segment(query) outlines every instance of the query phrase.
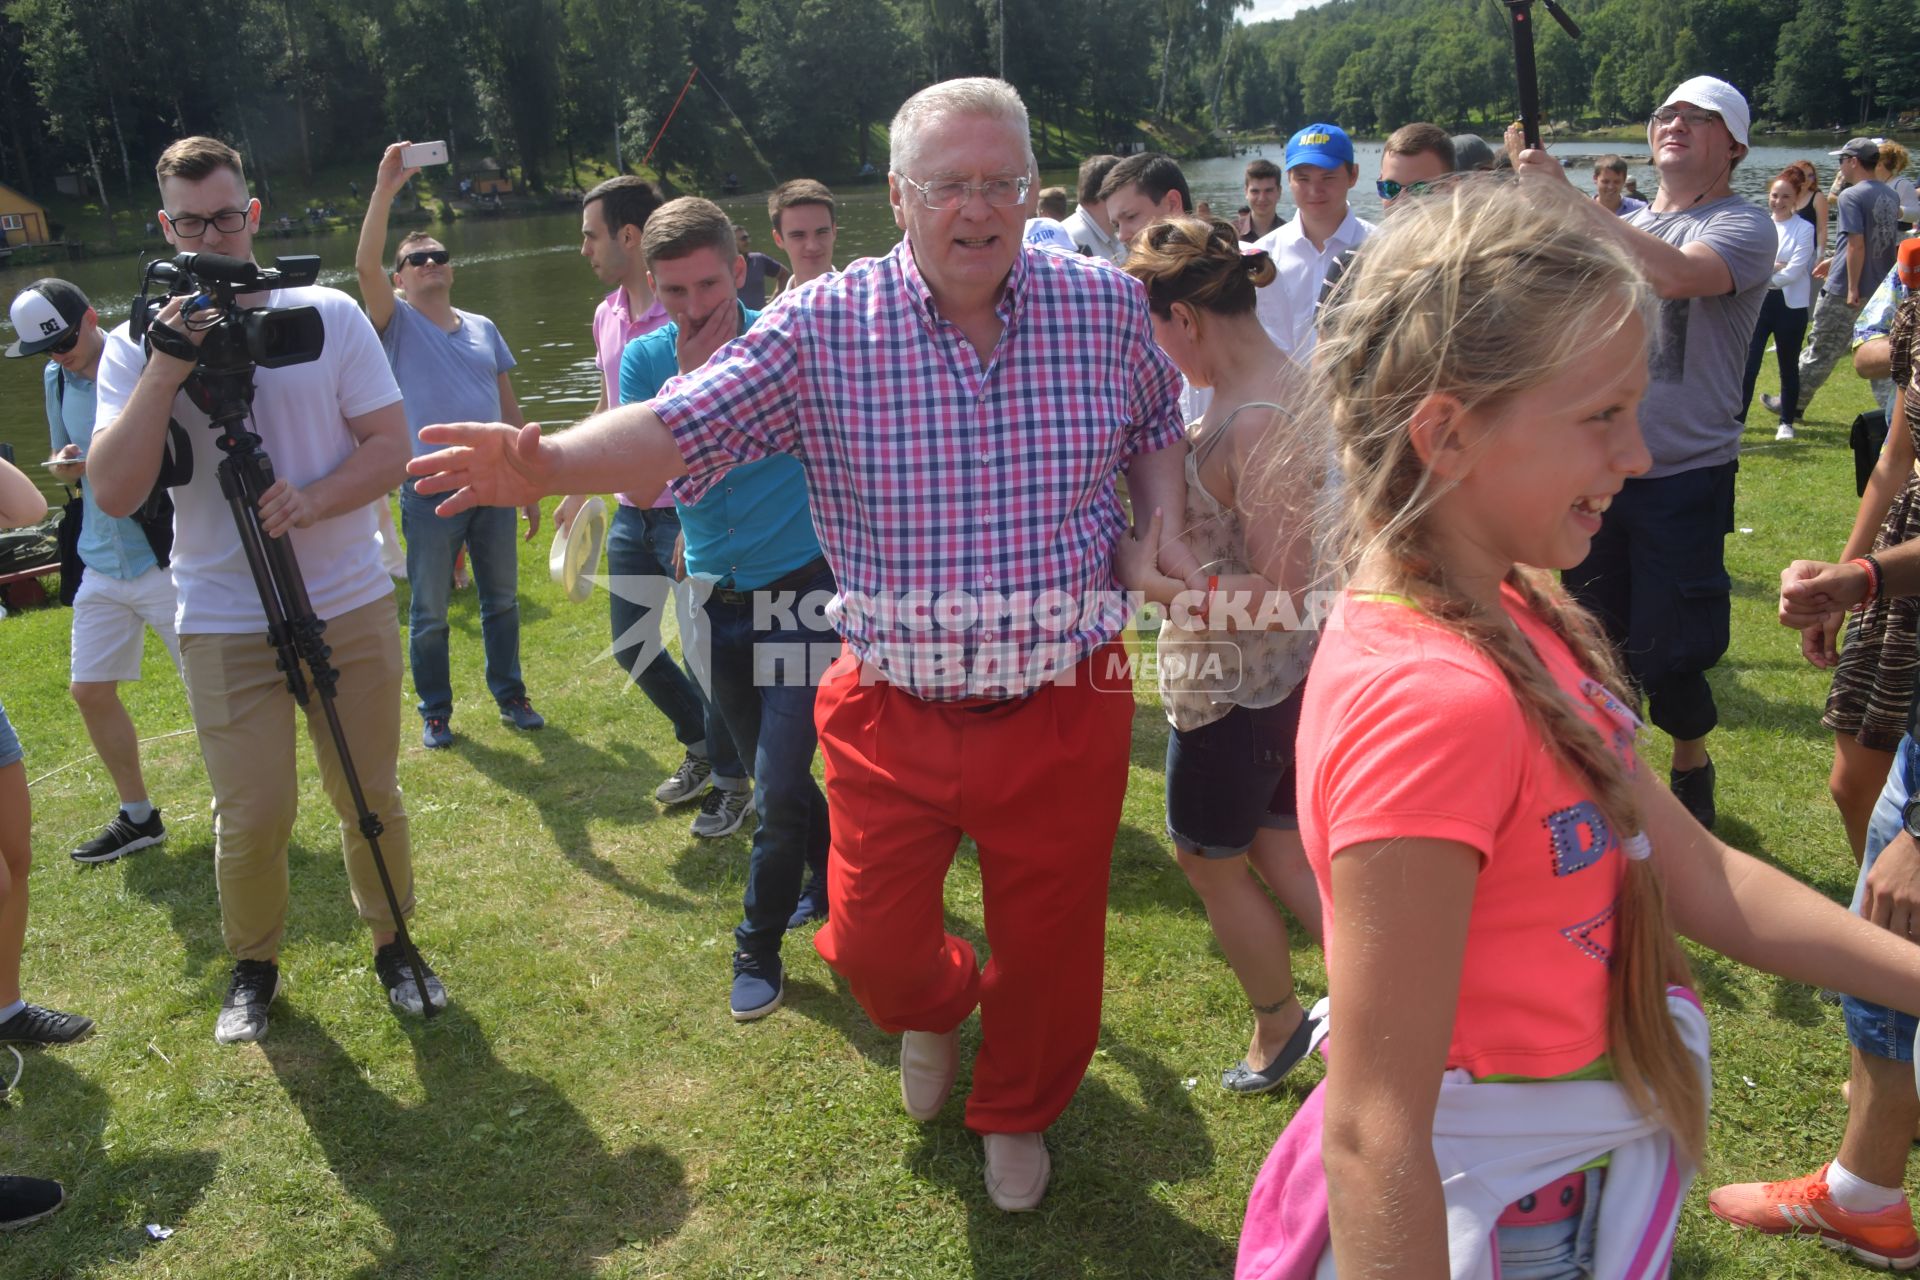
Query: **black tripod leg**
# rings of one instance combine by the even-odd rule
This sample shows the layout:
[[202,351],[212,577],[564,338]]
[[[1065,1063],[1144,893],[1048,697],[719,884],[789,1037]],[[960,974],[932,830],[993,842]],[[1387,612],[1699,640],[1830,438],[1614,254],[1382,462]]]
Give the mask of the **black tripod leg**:
[[259,497],[275,482],[269,458],[258,447],[258,437],[236,433],[236,449],[219,466],[223,494],[227,495],[269,624],[269,640],[279,652],[291,691],[304,710],[309,704],[307,683],[300,671],[301,658],[305,660],[355,810],[358,827],[367,844],[395,925],[396,938],[411,969],[424,1016],[431,1018],[438,1013],[425,984],[425,966],[409,933],[379,841],[384,826],[367,805],[335,703],[338,673],[330,664],[330,650],[322,638],[326,623],[315,616],[289,539],[268,537],[259,525]]

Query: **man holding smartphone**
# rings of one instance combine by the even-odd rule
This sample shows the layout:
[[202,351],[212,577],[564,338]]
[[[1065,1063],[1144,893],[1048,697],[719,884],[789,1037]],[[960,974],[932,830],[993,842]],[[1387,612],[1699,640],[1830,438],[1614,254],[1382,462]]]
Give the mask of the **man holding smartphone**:
[[[421,231],[403,236],[389,270],[383,259],[389,212],[396,194],[420,170],[405,163],[408,153],[444,160],[445,144],[395,144],[385,148],[364,218],[355,261],[364,304],[402,392],[413,450],[419,452],[418,429],[428,423],[468,420],[475,410],[492,410],[510,422],[524,422],[509,376],[515,361],[491,319],[452,307],[450,295],[454,274],[449,251],[435,238]],[[448,610],[454,559],[463,542],[468,548],[479,593],[486,680],[505,726],[536,731],[546,723],[528,700],[520,670],[515,515],[512,508],[478,508],[455,517],[439,517],[408,483],[402,487],[401,509],[411,593],[408,647],[426,748],[437,749],[452,745]],[[529,541],[540,527],[539,505],[524,507]]]

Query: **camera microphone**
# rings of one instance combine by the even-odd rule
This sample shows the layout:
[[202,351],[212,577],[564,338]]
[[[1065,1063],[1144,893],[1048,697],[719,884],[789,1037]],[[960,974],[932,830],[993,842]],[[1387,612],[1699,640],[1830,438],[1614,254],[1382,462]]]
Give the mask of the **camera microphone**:
[[243,286],[259,283],[261,270],[254,262],[216,254],[201,252],[179,254],[174,260],[176,266],[201,280],[221,284]]

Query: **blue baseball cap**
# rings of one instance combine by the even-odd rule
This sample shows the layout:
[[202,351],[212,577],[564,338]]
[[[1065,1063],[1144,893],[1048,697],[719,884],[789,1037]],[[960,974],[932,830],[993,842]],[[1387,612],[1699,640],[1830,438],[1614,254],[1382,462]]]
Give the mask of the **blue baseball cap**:
[[1313,123],[1292,135],[1286,146],[1283,167],[1289,170],[1301,163],[1326,168],[1343,167],[1354,163],[1354,150],[1348,135],[1337,125],[1326,123]]

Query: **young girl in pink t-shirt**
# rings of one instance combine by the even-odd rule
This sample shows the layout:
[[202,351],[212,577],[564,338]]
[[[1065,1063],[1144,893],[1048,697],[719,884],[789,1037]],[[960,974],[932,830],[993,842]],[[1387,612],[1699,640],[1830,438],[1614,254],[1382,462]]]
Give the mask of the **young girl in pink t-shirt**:
[[1330,1001],[1327,1080],[1275,1149],[1251,1199],[1240,1259],[1241,1276],[1312,1275],[1328,1249],[1340,1276],[1504,1275],[1505,1280],[1665,1274],[1678,1205],[1705,1143],[1705,1030],[1674,932],[1804,983],[1881,992],[1892,1007],[1920,1007],[1920,951],[1712,837],[1638,762],[1630,692],[1593,621],[1565,596],[1549,571],[1580,564],[1614,494],[1651,464],[1637,424],[1652,294],[1628,254],[1567,199],[1527,184],[1469,180],[1397,212],[1356,260],[1323,318],[1317,360],[1345,485],[1333,547],[1349,575],[1309,679],[1298,740],[1300,827],[1322,900]]

